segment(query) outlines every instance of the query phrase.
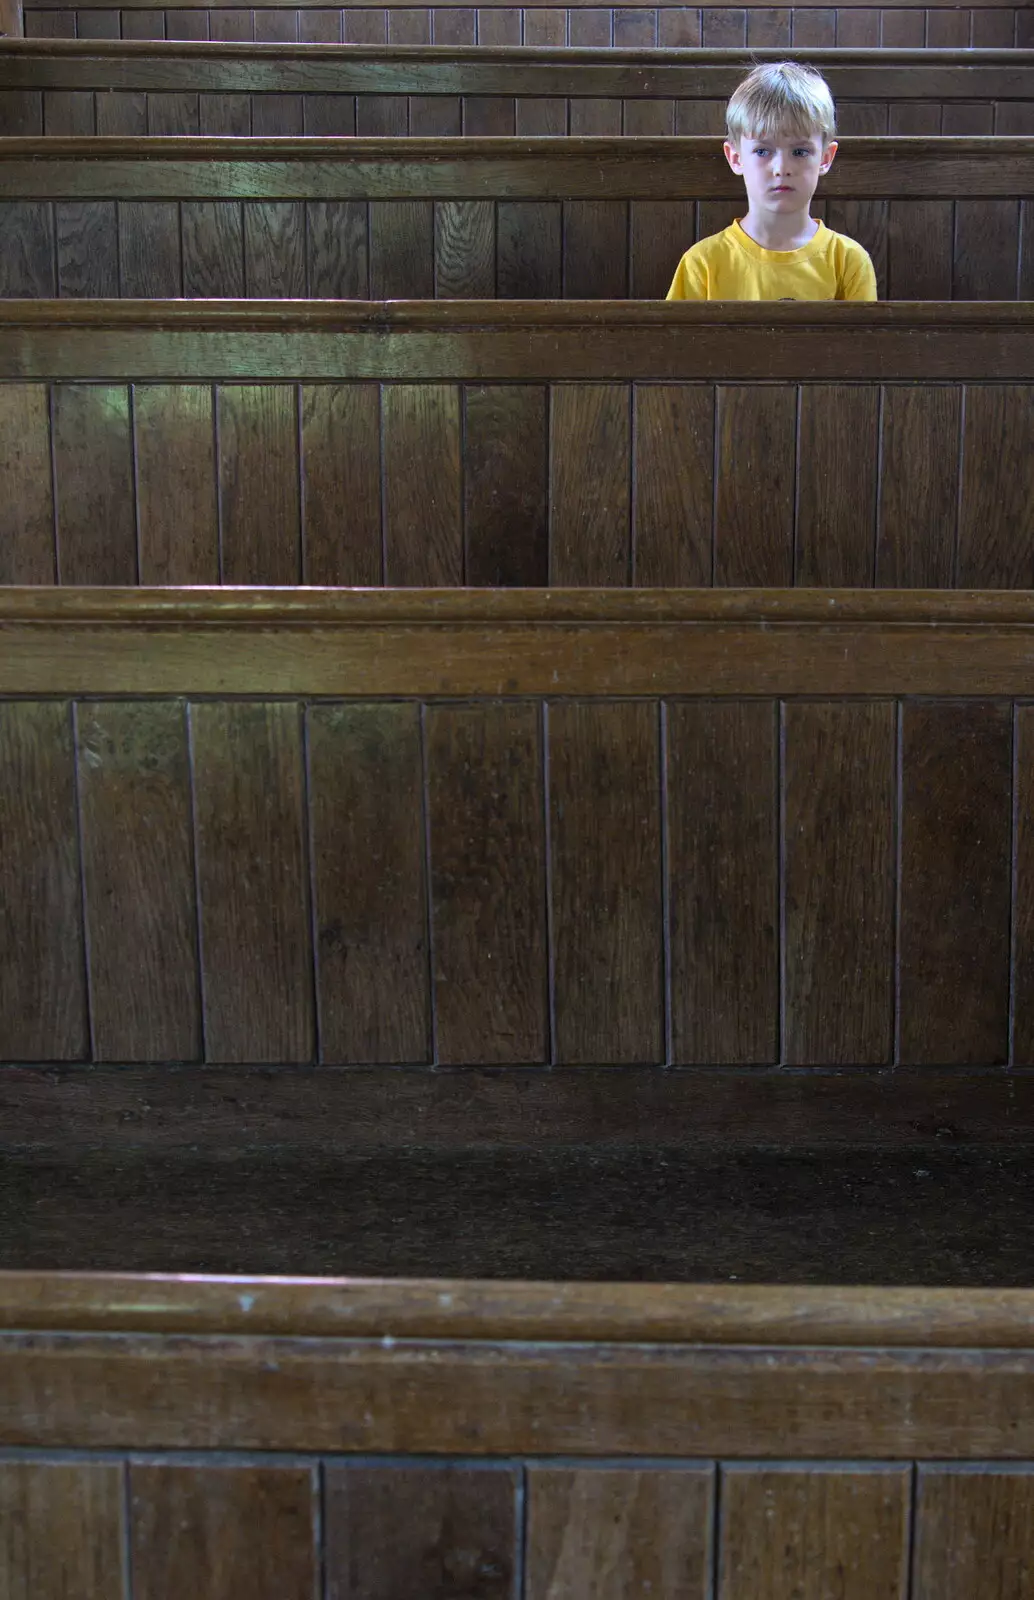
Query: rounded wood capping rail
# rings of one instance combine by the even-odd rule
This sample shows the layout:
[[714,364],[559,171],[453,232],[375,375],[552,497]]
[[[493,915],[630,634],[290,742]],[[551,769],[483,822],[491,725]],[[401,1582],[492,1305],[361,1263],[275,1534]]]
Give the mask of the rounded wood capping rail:
[[866,1347],[1031,1348],[1034,1344],[1034,1290],[718,1285],[548,1283],[465,1280],[409,1280],[234,1278],[196,1276],[0,1272],[0,1331],[127,1333],[510,1341]]
[[[799,60],[825,68],[898,66],[1029,67],[1034,57],[1033,49],[1006,47],[864,47],[766,48],[650,47],[630,48],[558,46],[410,45],[145,39],[141,40],[33,37],[5,39],[0,43],[0,55],[9,59],[160,60],[270,60],[327,61],[425,62],[432,66],[458,63],[518,65],[538,63],[619,71],[624,65],[728,68],[739,70],[762,61]],[[110,8],[110,0],[82,0],[77,9]],[[326,0],[297,0],[293,10],[310,3],[326,10]],[[888,0],[889,4],[915,9],[915,0]],[[630,0],[631,4],[655,6],[658,0]],[[265,0],[269,5],[284,10],[284,0]],[[68,0],[54,0],[54,9],[67,9]],[[575,0],[598,8],[600,0]],[[987,4],[1000,9],[1000,0],[986,0]],[[970,6],[984,4],[985,0],[967,0]],[[490,0],[511,7],[513,0]],[[873,0],[859,0],[869,10]],[[196,0],[189,0],[190,9],[197,9]]]

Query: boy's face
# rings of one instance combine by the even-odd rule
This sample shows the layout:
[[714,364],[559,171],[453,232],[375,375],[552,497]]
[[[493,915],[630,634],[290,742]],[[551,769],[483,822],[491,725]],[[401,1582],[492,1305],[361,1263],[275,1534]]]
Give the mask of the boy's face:
[[743,177],[750,205],[756,211],[784,214],[808,210],[820,176],[829,170],[837,149],[836,141],[824,143],[821,132],[808,136],[786,132],[769,138],[743,139],[737,142],[725,141],[724,150],[732,170]]

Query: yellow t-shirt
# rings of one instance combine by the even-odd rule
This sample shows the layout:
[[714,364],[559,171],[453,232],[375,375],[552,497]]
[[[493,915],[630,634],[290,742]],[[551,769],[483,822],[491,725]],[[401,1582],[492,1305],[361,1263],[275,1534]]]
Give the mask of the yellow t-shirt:
[[666,298],[670,300],[838,300],[873,301],[877,299],[875,272],[870,257],[860,244],[818,222],[817,232],[807,244],[791,251],[772,251],[759,246],[736,221],[724,230],[697,243],[683,255]]

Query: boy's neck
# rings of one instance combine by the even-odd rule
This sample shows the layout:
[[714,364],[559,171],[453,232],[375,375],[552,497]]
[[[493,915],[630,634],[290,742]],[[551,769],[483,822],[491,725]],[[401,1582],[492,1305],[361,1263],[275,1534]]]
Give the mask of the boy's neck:
[[740,226],[752,240],[764,249],[776,251],[792,251],[809,243],[818,230],[819,222],[811,217],[807,209],[801,212],[776,214],[764,212],[749,206],[746,215],[740,219]]

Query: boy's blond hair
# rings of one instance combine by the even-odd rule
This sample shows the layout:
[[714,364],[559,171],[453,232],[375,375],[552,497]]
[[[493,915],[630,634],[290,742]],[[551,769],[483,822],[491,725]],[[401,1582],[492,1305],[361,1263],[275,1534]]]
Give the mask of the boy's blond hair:
[[835,109],[830,89],[824,78],[814,69],[796,62],[785,62],[758,64],[737,87],[727,105],[726,120],[729,141],[737,143],[745,138],[769,138],[785,133],[802,136],[821,135],[824,144],[835,138]]

